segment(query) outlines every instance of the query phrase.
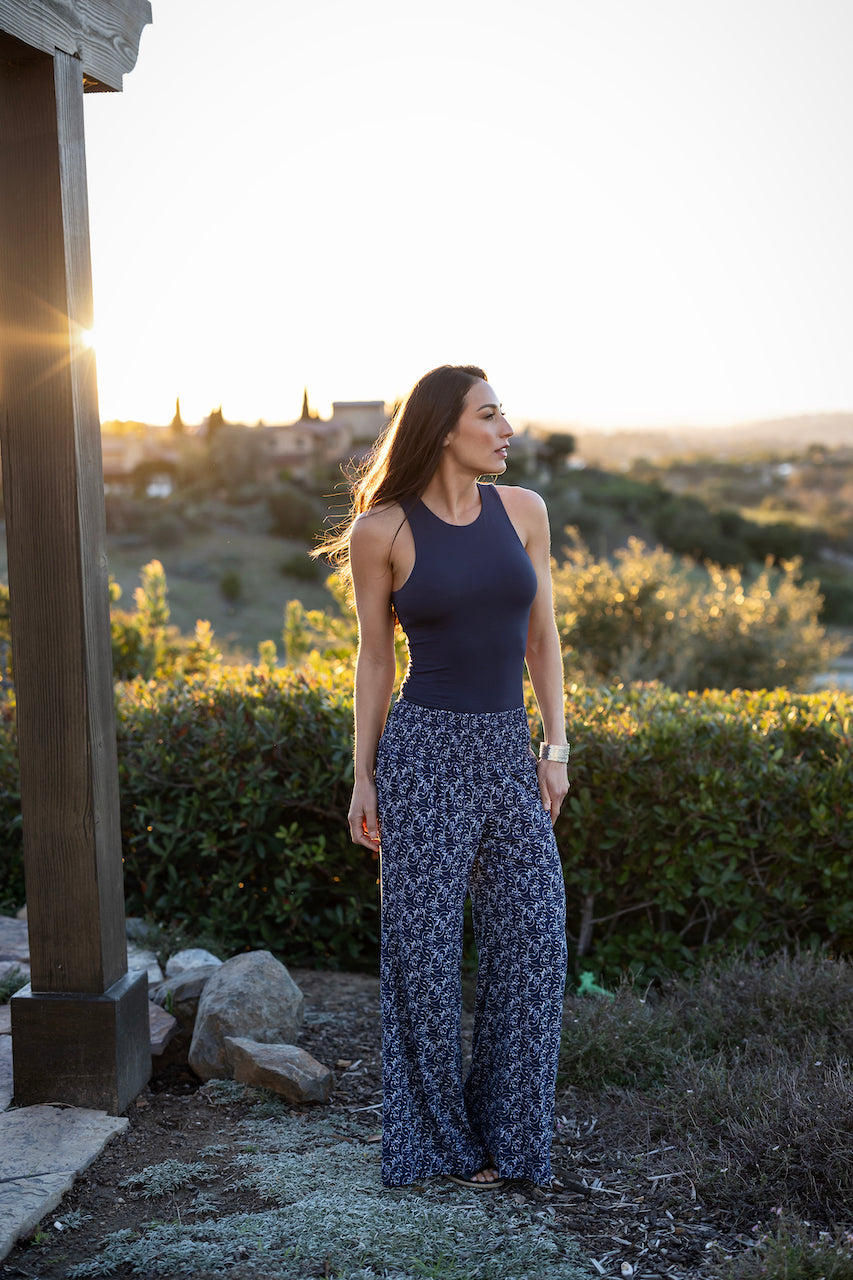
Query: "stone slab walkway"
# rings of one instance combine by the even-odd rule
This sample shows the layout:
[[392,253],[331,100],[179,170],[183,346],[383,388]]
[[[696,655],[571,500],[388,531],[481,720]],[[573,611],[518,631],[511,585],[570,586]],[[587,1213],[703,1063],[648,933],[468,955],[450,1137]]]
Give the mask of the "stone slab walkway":
[[[106,1112],[59,1106],[42,1105],[8,1110],[13,1096],[11,1006],[0,1006],[0,1260],[5,1257],[18,1239],[32,1231],[39,1221],[56,1207],[77,1176],[93,1162],[113,1136],[123,1131],[130,1124],[126,1118],[109,1116]],[[0,976],[14,968],[29,978],[29,951],[27,923],[21,920],[0,916]],[[150,1005],[152,1049],[160,1052],[175,1025],[175,1020],[156,1005]],[[128,944],[128,969],[148,969],[149,983],[161,981],[163,976],[154,954]]]
[[0,1117],[0,1259],[4,1258],[16,1241],[35,1227],[42,1217],[56,1207],[79,1173],[89,1166],[113,1137],[129,1126],[128,1118],[107,1116],[106,1112],[41,1105],[6,1111]]
[[10,1104],[13,1094],[11,1035],[0,1035],[0,1112],[5,1111]]

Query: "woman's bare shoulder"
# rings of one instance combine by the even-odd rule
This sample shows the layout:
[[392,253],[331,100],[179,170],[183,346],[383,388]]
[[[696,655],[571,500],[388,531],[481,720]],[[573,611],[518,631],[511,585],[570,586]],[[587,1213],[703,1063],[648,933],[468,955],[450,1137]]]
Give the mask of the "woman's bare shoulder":
[[353,524],[350,536],[351,550],[362,550],[369,554],[373,550],[388,550],[405,517],[401,505],[397,502],[380,503],[359,514]]
[[496,485],[495,488],[503,502],[509,514],[534,519],[547,517],[547,510],[542,496],[533,490],[517,486],[503,485]]

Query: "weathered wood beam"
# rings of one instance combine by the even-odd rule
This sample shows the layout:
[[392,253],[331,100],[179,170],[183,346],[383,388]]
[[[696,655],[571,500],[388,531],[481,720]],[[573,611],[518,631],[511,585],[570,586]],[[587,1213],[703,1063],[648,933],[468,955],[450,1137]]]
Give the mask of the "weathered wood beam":
[[51,55],[58,49],[80,61],[88,90],[122,90],[122,76],[135,67],[143,27],[152,21],[150,0],[0,0],[0,30],[15,37],[29,47]]
[[53,56],[28,51],[17,61],[0,58],[0,427],[7,540],[32,982],[12,1005],[13,1056],[16,1102],[61,1101],[119,1111],[138,1093],[150,1073],[145,975],[127,978],[122,867],[100,439],[94,357],[84,340],[93,320],[83,121],[83,73],[79,59],[57,50]]

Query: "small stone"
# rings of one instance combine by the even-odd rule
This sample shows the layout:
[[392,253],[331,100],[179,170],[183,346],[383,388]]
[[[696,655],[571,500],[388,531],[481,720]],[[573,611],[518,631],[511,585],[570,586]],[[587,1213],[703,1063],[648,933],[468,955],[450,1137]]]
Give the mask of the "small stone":
[[176,1033],[178,1029],[178,1021],[164,1009],[149,1000],[149,1024],[150,1050],[152,1055],[160,1055],[169,1041]]
[[153,931],[154,927],[141,918],[135,917],[127,917],[125,922],[126,938],[131,941],[136,942],[148,940]]
[[293,1103],[324,1103],[329,1101],[334,1085],[332,1072],[303,1049],[291,1044],[267,1044],[244,1038],[225,1036],[225,1051],[235,1079],[250,1086],[270,1089]]
[[284,966],[266,950],[241,954],[226,961],[208,978],[200,999],[189,1055],[189,1065],[201,1079],[232,1078],[233,1072],[226,1055],[224,1041],[226,1036],[244,1037],[263,1043],[295,1043],[302,1024],[304,997]]
[[29,964],[29,957],[28,925],[26,921],[0,915],[0,960],[9,961],[20,961]]
[[173,977],[181,976],[190,970],[204,966],[220,966],[223,962],[208,951],[200,948],[194,948],[181,950],[170,957],[166,965],[166,977]]
[[27,905],[25,904],[15,912],[15,919],[22,921],[27,921]]
[[210,977],[222,966],[218,961],[216,965],[207,965],[192,969],[179,976],[166,979],[149,990],[149,999],[156,1004],[166,1008],[174,1015],[182,1029],[192,1032],[196,1019],[199,1001],[205,985]]
[[133,971],[143,969],[147,970],[149,985],[156,984],[162,982],[164,976],[156,955],[152,950],[139,948],[128,942],[127,949],[127,962],[129,971]]

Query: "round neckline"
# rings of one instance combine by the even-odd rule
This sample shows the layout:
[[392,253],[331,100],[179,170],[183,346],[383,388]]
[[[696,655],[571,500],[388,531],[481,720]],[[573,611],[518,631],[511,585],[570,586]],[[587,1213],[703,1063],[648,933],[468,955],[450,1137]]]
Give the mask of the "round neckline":
[[478,491],[480,499],[480,508],[477,514],[473,520],[460,524],[455,523],[445,520],[436,514],[421,498],[417,499],[421,506],[436,520],[447,528],[458,529],[470,528],[477,524],[482,517],[484,508],[484,502],[482,490],[483,486],[478,485]]

